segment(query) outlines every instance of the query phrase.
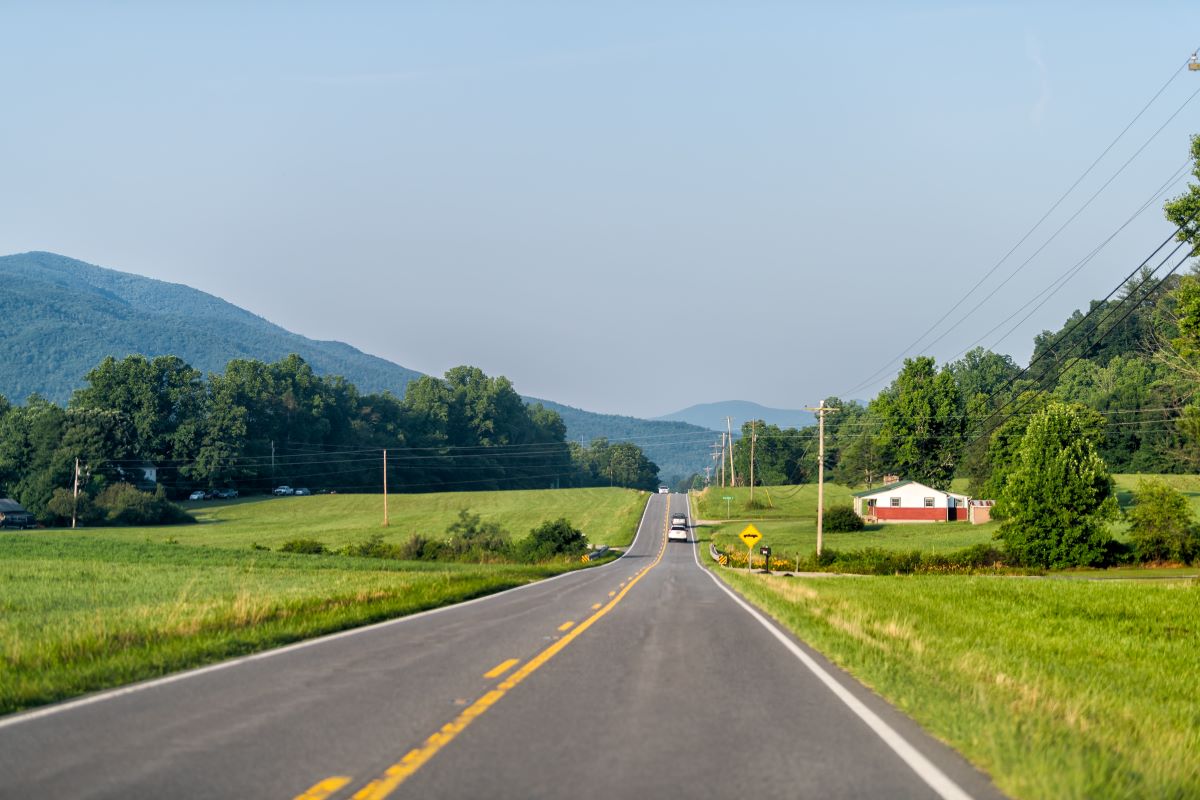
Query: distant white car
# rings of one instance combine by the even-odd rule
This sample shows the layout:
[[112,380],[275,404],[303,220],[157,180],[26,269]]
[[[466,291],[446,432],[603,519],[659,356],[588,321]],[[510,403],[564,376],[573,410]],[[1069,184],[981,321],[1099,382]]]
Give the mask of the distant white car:
[[658,488],[658,494],[669,494],[670,490],[668,486],[664,485],[660,485]]
[[292,492],[296,496],[311,496],[311,491],[306,488],[297,488]]
[[205,491],[201,490],[196,490],[190,494],[188,499],[191,501],[201,501],[207,499],[207,495]]
[[273,489],[273,494],[277,496],[291,496],[296,492],[289,486],[283,485]]
[[672,527],[676,525],[687,527],[687,518],[685,514],[677,512],[672,515],[671,520]]
[[688,528],[683,525],[673,525],[669,528],[668,535],[668,541],[688,541]]

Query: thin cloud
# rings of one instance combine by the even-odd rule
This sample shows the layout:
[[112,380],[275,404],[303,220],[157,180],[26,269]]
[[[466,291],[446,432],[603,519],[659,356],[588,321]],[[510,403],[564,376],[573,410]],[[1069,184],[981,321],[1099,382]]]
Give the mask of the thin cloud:
[[1027,57],[1036,69],[1040,86],[1040,93],[1036,101],[1031,108],[1029,113],[1030,121],[1036,126],[1040,126],[1051,98],[1052,94],[1047,68],[1041,54],[1040,44],[1036,36],[1031,33],[1026,33],[1025,40],[1025,47]]

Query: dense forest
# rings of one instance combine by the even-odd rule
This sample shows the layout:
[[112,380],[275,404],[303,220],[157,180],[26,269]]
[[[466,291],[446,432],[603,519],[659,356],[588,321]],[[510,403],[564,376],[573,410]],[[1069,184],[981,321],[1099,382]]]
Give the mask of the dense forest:
[[64,516],[52,500],[73,485],[77,458],[85,497],[99,497],[107,488],[121,483],[163,487],[168,496],[178,498],[197,488],[235,487],[240,491],[267,491],[281,483],[343,493],[382,491],[386,453],[388,490],[397,492],[613,485],[649,489],[656,485],[658,469],[636,445],[597,439],[588,445],[565,441],[565,427],[557,412],[524,401],[505,377],[490,377],[474,367],[455,367],[442,378],[423,376],[409,383],[402,399],[386,392],[363,394],[343,378],[320,376],[298,355],[272,363],[240,358],[229,362],[223,371],[207,376],[175,356],[107,358],[86,374],[86,385],[75,392],[65,408],[35,395],[19,407],[0,397],[0,494],[14,497],[46,523]]

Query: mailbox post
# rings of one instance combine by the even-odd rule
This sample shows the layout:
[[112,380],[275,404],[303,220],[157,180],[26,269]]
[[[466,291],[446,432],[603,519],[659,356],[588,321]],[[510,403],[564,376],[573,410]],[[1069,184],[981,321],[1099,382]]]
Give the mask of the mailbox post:
[[763,546],[760,550],[760,554],[764,556],[764,573],[770,573],[770,565],[771,547],[769,546]]

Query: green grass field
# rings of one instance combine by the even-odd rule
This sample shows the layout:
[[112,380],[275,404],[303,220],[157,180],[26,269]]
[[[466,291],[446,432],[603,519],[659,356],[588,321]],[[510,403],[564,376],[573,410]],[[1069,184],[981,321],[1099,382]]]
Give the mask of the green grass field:
[[[336,548],[380,532],[381,496],[348,495],[248,500],[193,505],[201,525],[0,534],[0,714],[319,635],[480,596],[581,567],[575,559],[544,565],[469,564],[395,561],[328,555],[299,555],[251,549],[254,543],[274,548],[292,538],[314,538]],[[440,537],[462,507],[498,521],[517,538],[544,520],[565,516],[597,543],[626,544],[631,541],[645,504],[646,493],[608,488],[535,492],[498,492],[392,496],[388,540],[397,541],[416,532]]]
[[1018,798],[1179,798],[1200,796],[1200,583],[1194,580],[1149,583],[951,576],[915,576],[805,579],[755,575],[720,568],[719,575],[734,588],[992,775],[1000,789]]
[[324,495],[197,502],[183,504],[199,521],[199,525],[144,528],[94,528],[93,535],[111,541],[130,541],[177,539],[181,544],[239,548],[255,543],[275,549],[284,542],[301,536],[318,540],[335,549],[380,533],[388,543],[397,543],[416,533],[440,539],[460,510],[467,509],[488,521],[495,520],[518,540],[540,523],[564,516],[587,535],[590,543],[617,546],[631,543],[648,495],[632,489],[606,488],[472,492],[389,495],[389,528],[382,528],[383,495]]

